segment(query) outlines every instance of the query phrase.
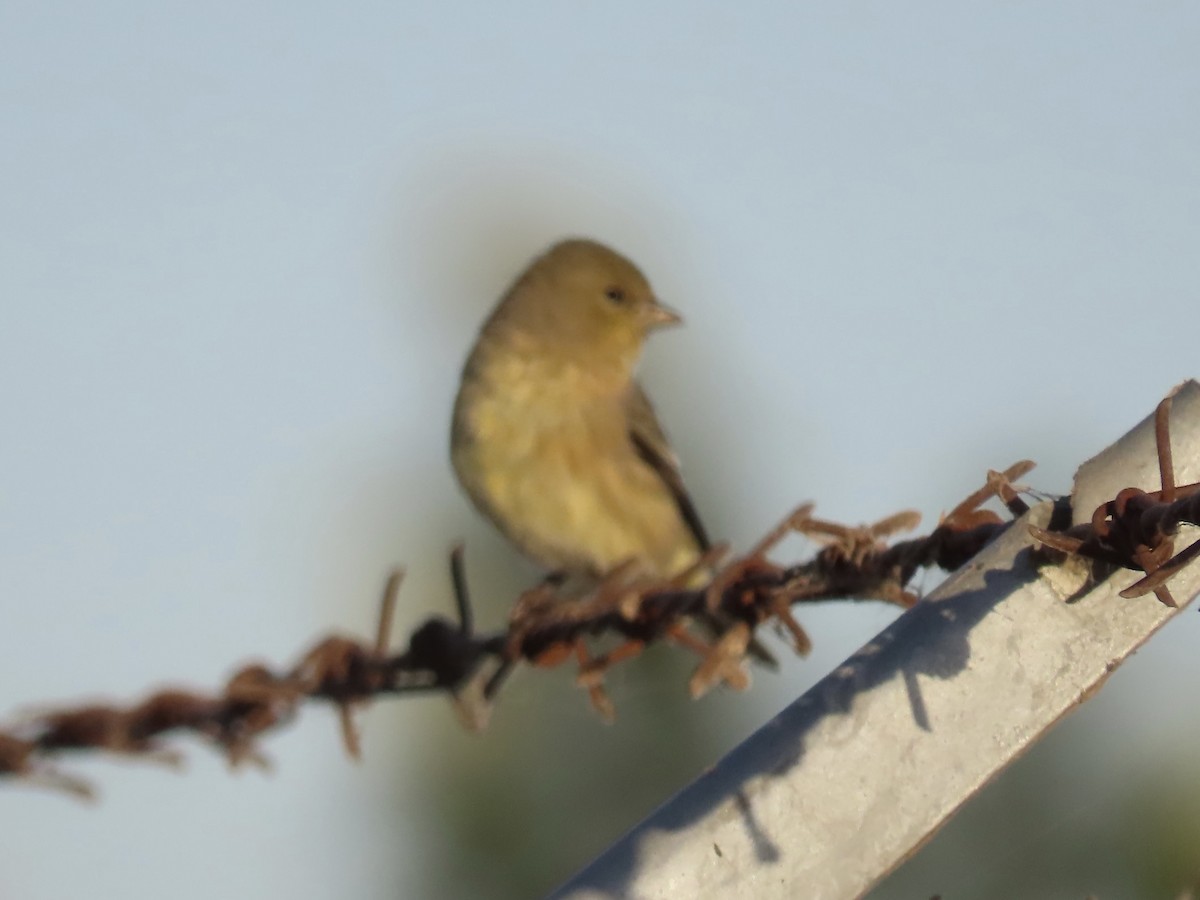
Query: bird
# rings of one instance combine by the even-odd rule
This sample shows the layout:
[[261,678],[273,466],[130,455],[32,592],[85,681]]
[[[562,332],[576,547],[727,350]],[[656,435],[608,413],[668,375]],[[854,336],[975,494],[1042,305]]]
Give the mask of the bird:
[[683,482],[678,461],[648,397],[635,375],[648,336],[682,321],[680,315],[659,301],[646,277],[631,260],[598,241],[576,238],[556,243],[532,261],[505,292],[484,323],[464,366],[452,416],[451,459],[456,476],[469,499],[522,553],[558,577],[602,578],[621,564],[631,564],[644,576],[669,579],[692,567],[710,547],[709,538]]

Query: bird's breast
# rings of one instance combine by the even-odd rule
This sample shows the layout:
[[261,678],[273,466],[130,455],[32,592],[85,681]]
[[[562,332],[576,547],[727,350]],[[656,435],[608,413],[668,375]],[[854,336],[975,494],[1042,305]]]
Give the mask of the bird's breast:
[[521,358],[491,361],[476,371],[470,387],[464,387],[456,409],[454,461],[460,479],[478,506],[527,553],[549,567],[601,572],[629,558],[644,557],[658,570],[675,569],[677,560],[694,556],[696,550],[669,490],[638,455],[630,439],[624,393],[599,390],[594,379],[567,366],[548,367]]

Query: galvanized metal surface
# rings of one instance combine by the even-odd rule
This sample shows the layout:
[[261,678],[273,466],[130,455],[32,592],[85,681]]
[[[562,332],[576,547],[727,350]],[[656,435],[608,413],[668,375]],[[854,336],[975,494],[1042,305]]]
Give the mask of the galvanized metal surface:
[[[644,821],[552,895],[558,897],[701,898],[856,898],[900,863],[991,778],[1065,715],[1097,691],[1116,667],[1175,613],[1151,596],[1126,601],[1116,594],[1138,578],[1127,570],[1088,590],[1077,565],[1035,571],[1029,560],[1030,537],[1024,520],[1008,531],[925,600],[905,614],[705,774]],[[1077,522],[1124,487],[1159,488],[1152,417],[1078,470],[1074,495]],[[1175,398],[1171,425],[1178,483],[1200,480],[1200,387],[1190,381]],[[1181,605],[1200,592],[1199,562],[1170,583]],[[1045,525],[1049,505],[1043,503],[1025,518]],[[1183,534],[1177,550],[1195,536]]]

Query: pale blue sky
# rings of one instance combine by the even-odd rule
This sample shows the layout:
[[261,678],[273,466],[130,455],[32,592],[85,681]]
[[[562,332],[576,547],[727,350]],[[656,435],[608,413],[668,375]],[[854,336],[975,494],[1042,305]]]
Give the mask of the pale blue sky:
[[[1187,4],[1066,3],[916,4],[521,3],[205,4],[6,2],[0,13],[0,461],[0,716],[34,701],[135,693],[166,679],[210,686],[248,655],[283,661],[323,628],[365,629],[388,567],[410,566],[404,625],[447,602],[441,553],[463,536],[478,570],[499,567],[486,620],[500,621],[504,599],[532,576],[461,500],[445,458],[449,405],[475,327],[506,282],[541,247],[566,233],[598,236],[636,258],[688,328],[655,339],[644,369],[711,531],[746,546],[794,504],[814,498],[823,514],[858,522],[913,505],[932,518],[978,484],[986,470],[1028,456],[1042,463],[1030,482],[1065,491],[1075,465],[1132,426],[1175,382],[1193,375],[1200,223],[1200,8]],[[398,849],[436,840],[378,799],[396,748],[380,739],[359,768],[341,761],[329,716],[313,715],[270,745],[279,772],[231,778],[198,753],[187,776],[89,763],[105,797],[98,811],[23,789],[3,791],[0,895],[32,900],[78,895],[145,897],[395,896]],[[1151,684],[1195,682],[1200,621],[1175,621],[1096,702],[1117,737],[1173,733],[1142,704]],[[891,612],[845,606],[811,614],[815,659],[757,679],[744,724],[749,729],[886,622]],[[374,729],[406,735],[406,703],[374,709]]]

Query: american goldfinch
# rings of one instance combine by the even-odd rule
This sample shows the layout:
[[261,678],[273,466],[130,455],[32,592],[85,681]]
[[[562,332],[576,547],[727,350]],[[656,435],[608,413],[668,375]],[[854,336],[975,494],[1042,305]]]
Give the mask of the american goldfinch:
[[645,276],[628,259],[596,241],[576,239],[555,244],[533,262],[503,296],[483,326],[466,363],[453,414],[451,452],[456,475],[471,500],[525,554],[556,574],[599,577],[625,561],[635,561],[645,574],[669,578],[687,567],[708,547],[708,539],[680,478],[678,464],[650,403],[633,374],[649,333],[680,322],[679,315],[658,302]]

